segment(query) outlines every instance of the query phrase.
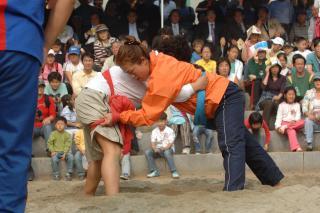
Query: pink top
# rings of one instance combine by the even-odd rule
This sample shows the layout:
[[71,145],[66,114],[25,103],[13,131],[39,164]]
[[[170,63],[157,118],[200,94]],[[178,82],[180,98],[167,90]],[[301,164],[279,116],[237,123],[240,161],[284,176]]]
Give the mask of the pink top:
[[61,74],[62,78],[62,83],[63,81],[63,69],[61,64],[56,62],[55,61],[52,65],[46,64],[45,64],[41,74],[40,75],[39,79],[41,79],[46,83],[48,83],[48,75],[52,72],[59,72]]

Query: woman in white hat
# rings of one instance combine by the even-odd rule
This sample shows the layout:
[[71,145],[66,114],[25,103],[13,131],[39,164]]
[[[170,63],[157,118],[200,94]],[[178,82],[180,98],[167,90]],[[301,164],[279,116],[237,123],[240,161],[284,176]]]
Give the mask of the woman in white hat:
[[247,63],[249,59],[253,57],[255,53],[255,52],[250,49],[250,47],[254,45],[258,42],[260,41],[261,32],[260,29],[253,25],[247,31],[247,39],[245,42],[242,52],[241,57],[245,64],[246,63]]

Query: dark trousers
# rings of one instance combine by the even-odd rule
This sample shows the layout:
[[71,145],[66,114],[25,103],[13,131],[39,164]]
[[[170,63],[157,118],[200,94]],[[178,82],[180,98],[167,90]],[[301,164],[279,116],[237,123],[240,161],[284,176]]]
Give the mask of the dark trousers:
[[245,163],[247,163],[262,184],[270,185],[272,186],[277,184],[284,176],[271,158],[263,148],[259,144],[253,136],[244,126],[244,96],[243,94],[234,83],[230,82],[230,83],[220,104],[215,114],[214,124],[218,133],[218,143],[224,159],[225,181],[224,190],[231,191],[240,190],[244,188],[245,178]]
[[40,68],[40,62],[35,58],[29,55],[23,53],[10,51],[0,51],[0,141],[0,212],[24,212],[25,208],[27,191],[27,174],[31,159],[32,145],[32,136],[37,100],[37,87],[38,75]]

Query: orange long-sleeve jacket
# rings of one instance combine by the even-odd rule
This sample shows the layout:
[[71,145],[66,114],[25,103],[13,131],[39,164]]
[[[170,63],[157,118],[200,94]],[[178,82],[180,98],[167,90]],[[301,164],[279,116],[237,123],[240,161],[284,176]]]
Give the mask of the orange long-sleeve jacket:
[[[150,75],[147,87],[147,91],[142,101],[142,109],[135,111],[125,111],[120,114],[120,120],[122,123],[129,124],[136,126],[151,125],[158,120],[162,112],[165,111],[168,106],[172,104],[177,107],[180,111],[194,114],[196,109],[196,93],[188,101],[181,103],[173,103],[175,99],[178,95],[183,85],[194,82],[201,76],[201,70],[197,69],[191,64],[179,61],[172,57],[161,53],[157,54],[154,52],[150,52]],[[229,80],[219,75],[207,73],[209,82],[206,88],[205,111],[207,118],[213,118],[216,110],[220,102],[223,97],[229,83]]]

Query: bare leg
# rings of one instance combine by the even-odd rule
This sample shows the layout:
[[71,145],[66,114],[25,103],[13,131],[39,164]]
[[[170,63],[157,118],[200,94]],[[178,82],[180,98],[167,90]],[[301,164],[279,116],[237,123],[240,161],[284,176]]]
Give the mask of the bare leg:
[[119,193],[120,177],[120,161],[121,147],[116,143],[110,141],[104,137],[98,134],[96,134],[96,138],[103,151],[104,156],[102,161],[101,170],[102,177],[104,182],[106,195],[113,195]]
[[102,161],[91,161],[89,164],[88,169],[86,181],[85,185],[84,190],[85,195],[94,196],[99,183],[101,178],[101,167]]

